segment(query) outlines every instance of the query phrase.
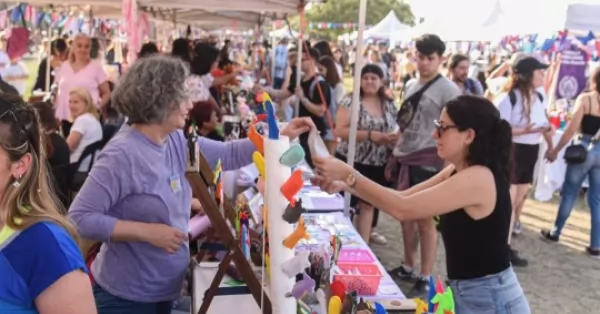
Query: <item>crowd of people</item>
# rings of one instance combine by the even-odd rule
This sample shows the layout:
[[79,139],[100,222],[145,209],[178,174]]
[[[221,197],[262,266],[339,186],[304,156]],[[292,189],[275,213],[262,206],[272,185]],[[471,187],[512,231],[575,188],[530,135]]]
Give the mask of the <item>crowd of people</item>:
[[[187,230],[191,213],[203,212],[186,179],[186,139],[182,130],[192,122],[200,130],[199,146],[212,168],[221,160],[223,170],[238,169],[251,163],[255,145],[248,139],[225,141],[218,127],[224,112],[221,102],[222,87],[243,72],[252,72],[256,82],[253,92],[267,91],[279,105],[278,114],[289,122],[281,131],[304,147],[307,164],[315,170],[314,183],[329,193],[351,193],[356,230],[367,243],[385,244],[388,240],[376,230],[380,210],[401,222],[405,261],[390,272],[393,277],[415,283],[408,297],[426,296],[436,257],[438,231],[445,245],[448,282],[454,293],[457,313],[531,313],[513,267],[527,267],[527,261],[511,248],[512,234],[520,234],[520,216],[532,182],[541,139],[547,140],[546,159],[551,162],[577,133],[590,148],[584,163],[569,164],[555,227],[542,232],[544,238],[557,242],[585,177],[589,175],[592,228],[589,255],[600,257],[600,200],[595,192],[600,186],[600,150],[595,142],[600,126],[600,70],[590,76],[590,91],[579,96],[574,114],[558,144],[551,140],[554,130],[548,122],[544,71],[550,66],[532,56],[518,54],[475,79],[471,77],[471,58],[461,53],[447,56],[445,42],[431,33],[416,39],[414,50],[404,52],[402,61],[392,56],[384,45],[366,49],[367,65],[357,68],[350,49],[323,41],[290,48],[285,38],[272,48],[266,43],[255,43],[244,53],[227,40],[220,49],[212,42],[175,39],[170,52],[161,51],[155,43],[144,43],[136,61],[131,63],[118,82],[111,82],[104,70],[102,54],[92,53],[93,39],[79,34],[71,40],[55,39],[38,72],[35,88],[53,84],[56,90],[50,100],[25,102],[19,92],[0,92],[0,202],[0,276],[9,279],[0,281],[0,312],[65,313],[189,313],[186,280],[189,257]],[[354,168],[346,164],[349,153],[350,107],[359,106]],[[326,158],[309,155],[308,130],[317,129],[332,155]],[[358,105],[343,88],[344,71],[360,71],[360,95]],[[416,253],[420,246],[421,264],[416,266]],[[402,90],[399,98],[393,89]]]

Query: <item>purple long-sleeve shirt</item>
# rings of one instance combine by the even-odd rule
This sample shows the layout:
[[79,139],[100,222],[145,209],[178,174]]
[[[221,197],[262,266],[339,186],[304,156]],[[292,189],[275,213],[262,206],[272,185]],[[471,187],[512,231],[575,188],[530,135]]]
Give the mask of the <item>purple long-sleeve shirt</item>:
[[[132,241],[122,242],[110,242],[110,238],[117,220],[167,224],[187,233],[192,197],[191,188],[185,176],[187,146],[182,131],[172,132],[165,143],[161,145],[155,143],[131,127],[125,126],[102,151],[82,188],[70,208],[69,215],[84,238],[104,242],[91,268],[97,284],[113,295],[132,301],[145,302],[171,301],[179,298],[182,285],[189,261],[189,249],[186,241],[176,253],[171,254],[148,243]],[[221,158],[223,171],[237,169],[252,162],[252,154],[256,148],[248,139],[223,143],[200,137],[198,141],[200,149],[212,168]]]

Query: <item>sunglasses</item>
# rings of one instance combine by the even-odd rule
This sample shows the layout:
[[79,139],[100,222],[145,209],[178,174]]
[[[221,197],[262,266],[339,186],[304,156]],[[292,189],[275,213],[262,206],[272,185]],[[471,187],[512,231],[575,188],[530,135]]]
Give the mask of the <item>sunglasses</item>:
[[444,132],[450,129],[456,129],[460,130],[461,129],[459,126],[453,125],[444,125],[441,121],[437,120],[434,120],[434,125],[435,123],[436,130],[438,137],[441,137]]

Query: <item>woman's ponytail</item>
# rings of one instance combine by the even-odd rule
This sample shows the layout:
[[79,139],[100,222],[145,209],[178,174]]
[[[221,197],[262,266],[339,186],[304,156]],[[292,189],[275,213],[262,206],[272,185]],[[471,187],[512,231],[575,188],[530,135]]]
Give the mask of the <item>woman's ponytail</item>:
[[499,118],[494,124],[492,131],[492,146],[495,151],[494,155],[498,156],[497,162],[498,164],[493,167],[508,179],[510,179],[512,168],[512,150],[513,146],[512,139],[512,128],[508,121]]

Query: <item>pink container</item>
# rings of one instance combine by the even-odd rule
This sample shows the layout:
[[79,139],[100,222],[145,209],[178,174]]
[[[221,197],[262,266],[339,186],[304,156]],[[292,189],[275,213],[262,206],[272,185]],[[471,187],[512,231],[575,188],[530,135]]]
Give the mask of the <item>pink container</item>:
[[357,263],[361,263],[370,264],[374,262],[375,260],[372,254],[369,250],[361,249],[346,249],[342,248],[338,259],[338,263],[350,264]]
[[[336,265],[341,269],[344,274],[335,274],[333,280],[335,281],[339,281],[344,284],[347,293],[354,291],[363,296],[376,295],[382,278],[383,276],[377,264],[351,264],[353,263],[344,264],[340,264]],[[346,274],[352,271],[358,271],[358,274]]]

